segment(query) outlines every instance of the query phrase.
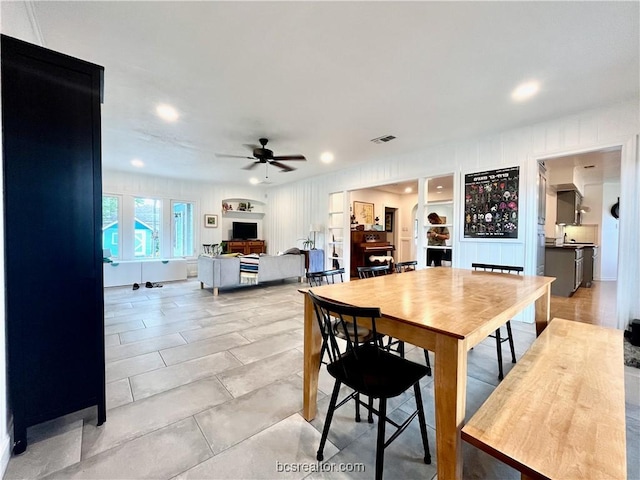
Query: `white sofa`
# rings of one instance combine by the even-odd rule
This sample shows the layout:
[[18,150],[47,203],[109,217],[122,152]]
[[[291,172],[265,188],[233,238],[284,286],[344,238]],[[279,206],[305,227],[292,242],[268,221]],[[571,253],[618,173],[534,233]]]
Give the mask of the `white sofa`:
[[[241,282],[240,263],[240,257],[229,257],[221,256],[217,257],[202,256],[198,257],[198,279],[203,289],[205,285],[212,287],[214,296],[218,296],[219,288],[228,288],[244,286]],[[304,256],[287,254],[278,256],[260,255],[257,277],[257,284],[266,282],[296,277],[300,282],[304,278],[305,263]]]

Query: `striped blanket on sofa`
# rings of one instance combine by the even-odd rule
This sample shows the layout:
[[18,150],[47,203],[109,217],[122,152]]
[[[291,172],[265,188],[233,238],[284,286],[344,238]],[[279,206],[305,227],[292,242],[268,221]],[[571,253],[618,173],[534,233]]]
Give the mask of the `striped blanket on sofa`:
[[250,255],[241,256],[239,257],[240,261],[240,283],[246,285],[254,285],[258,284],[259,254],[248,254]]

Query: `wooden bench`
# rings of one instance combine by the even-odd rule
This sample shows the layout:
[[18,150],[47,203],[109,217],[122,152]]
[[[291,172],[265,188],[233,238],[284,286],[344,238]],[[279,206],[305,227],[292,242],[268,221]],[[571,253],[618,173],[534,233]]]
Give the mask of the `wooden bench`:
[[462,439],[468,442],[521,472],[522,479],[626,479],[625,397],[624,390],[623,331],[554,318],[517,364],[462,429]]

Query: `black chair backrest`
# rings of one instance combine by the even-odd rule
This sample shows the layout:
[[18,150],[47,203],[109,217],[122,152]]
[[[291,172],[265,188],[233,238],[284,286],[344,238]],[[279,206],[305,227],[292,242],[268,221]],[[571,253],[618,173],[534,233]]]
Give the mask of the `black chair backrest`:
[[397,273],[399,273],[416,270],[417,264],[417,260],[412,260],[414,261],[409,261],[399,262],[395,264],[395,269]]
[[345,272],[344,268],[339,269],[327,270],[319,272],[307,272],[306,276],[310,285],[315,287],[321,286],[325,284],[331,284],[338,283],[337,277],[339,277],[339,283],[344,281],[343,275]]
[[[307,293],[312,301],[317,320],[323,337],[326,343],[331,364],[346,354],[351,354],[355,360],[356,365],[359,360],[358,350],[366,345],[380,347],[376,342],[379,337],[376,332],[376,319],[381,318],[381,310],[376,307],[356,307],[335,302],[316,296],[311,289]],[[367,335],[368,340],[362,342],[358,339],[364,337],[358,333],[358,329],[370,331],[373,335]],[[371,325],[361,325],[365,318]],[[338,342],[337,338],[347,341]],[[351,373],[345,371],[345,376]]]
[[357,268],[358,274],[360,279],[369,278],[381,275],[387,274],[389,270],[389,266],[385,265],[379,265],[377,266],[358,266]]
[[525,270],[524,268],[519,266],[515,266],[492,264],[472,263],[472,267],[476,270],[480,270],[487,271],[505,273],[514,273],[518,275]]

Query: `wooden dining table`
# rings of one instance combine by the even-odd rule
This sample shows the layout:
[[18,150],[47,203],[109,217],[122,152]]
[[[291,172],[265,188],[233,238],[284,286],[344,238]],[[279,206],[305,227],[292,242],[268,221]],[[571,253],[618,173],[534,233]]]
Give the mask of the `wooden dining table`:
[[[439,267],[311,288],[318,296],[341,303],[363,307],[380,307],[382,317],[375,322],[379,332],[429,350],[435,354],[434,375],[437,467],[438,479],[462,479],[462,457],[461,432],[465,419],[467,368],[467,354],[470,349],[531,304],[535,305],[536,333],[540,335],[548,323],[550,315],[550,287],[555,278],[539,276],[517,275]],[[303,417],[310,422],[316,416],[318,380],[320,364],[321,334],[310,297],[305,294],[304,313],[304,352]],[[302,294],[310,289],[301,289]]]

